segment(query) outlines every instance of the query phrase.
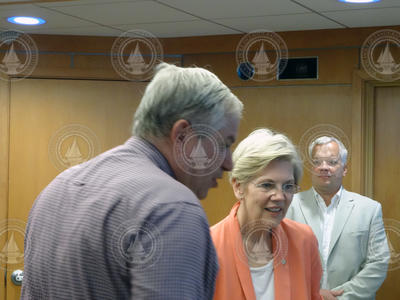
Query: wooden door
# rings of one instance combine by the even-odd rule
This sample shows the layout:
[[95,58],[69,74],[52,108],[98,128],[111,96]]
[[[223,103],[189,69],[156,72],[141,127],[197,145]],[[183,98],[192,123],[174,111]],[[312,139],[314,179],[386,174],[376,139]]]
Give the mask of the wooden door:
[[375,118],[374,141],[374,161],[373,184],[373,198],[382,204],[384,222],[391,252],[391,258],[387,277],[381,288],[377,294],[377,300],[396,300],[400,298],[400,287],[399,283],[400,273],[400,190],[398,190],[400,177],[400,86],[395,87],[379,87],[375,89],[374,114]]
[[[9,107],[8,199],[6,220],[10,223],[7,237],[3,237],[8,253],[8,267],[5,293],[0,294],[5,299],[10,300],[19,299],[20,288],[11,282],[10,276],[14,269],[23,269],[23,229],[33,202],[42,189],[60,172],[70,166],[84,161],[100,153],[124,142],[130,135],[130,129],[134,112],[142,95],[145,84],[113,81],[26,79],[9,84]],[[5,247],[0,244],[0,251]]]

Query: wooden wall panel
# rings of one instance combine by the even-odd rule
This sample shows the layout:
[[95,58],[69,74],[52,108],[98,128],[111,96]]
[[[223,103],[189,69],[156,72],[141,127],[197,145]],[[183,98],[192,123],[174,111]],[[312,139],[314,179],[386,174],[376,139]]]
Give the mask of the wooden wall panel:
[[374,171],[373,184],[374,198],[382,204],[383,215],[385,223],[387,227],[387,236],[390,243],[390,247],[392,254],[387,277],[380,291],[378,292],[377,299],[392,300],[398,299],[400,292],[399,280],[400,274],[400,197],[398,189],[398,180],[400,177],[400,133],[399,129],[400,109],[400,85],[396,87],[379,87],[375,89],[375,112]]
[[398,190],[397,192],[398,183],[396,179],[400,178],[400,133],[399,129],[400,109],[400,87],[377,87],[375,93],[375,122],[374,181],[374,195],[383,205],[383,209],[385,217],[398,219],[400,223],[400,198]]

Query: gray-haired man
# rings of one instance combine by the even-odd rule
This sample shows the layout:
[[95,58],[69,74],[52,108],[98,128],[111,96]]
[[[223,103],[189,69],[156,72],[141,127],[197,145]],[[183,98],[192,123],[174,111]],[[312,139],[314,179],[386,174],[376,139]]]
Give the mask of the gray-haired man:
[[209,233],[209,225],[199,200],[205,198],[209,189],[217,185],[217,179],[232,168],[230,147],[235,141],[243,105],[215,75],[201,68],[181,68],[163,63],[158,68],[156,75],[147,87],[134,118],[133,135],[125,144],[104,153],[87,162],[64,171],[38,196],[30,212],[25,239],[25,274],[22,290],[22,299],[163,299],[212,299],[217,268],[217,260],[214,247]]
[[380,203],[356,193],[349,192],[342,187],[342,180],[347,172],[347,151],[343,143],[333,137],[324,136],[315,140],[309,147],[309,154],[312,160],[312,183],[313,187],[309,190],[295,195],[286,217],[299,222],[309,225],[318,239],[323,271],[320,294],[327,300],[333,299],[348,300],[363,299],[367,300],[375,299],[375,294],[385,279],[390,256],[382,219],[382,211]]

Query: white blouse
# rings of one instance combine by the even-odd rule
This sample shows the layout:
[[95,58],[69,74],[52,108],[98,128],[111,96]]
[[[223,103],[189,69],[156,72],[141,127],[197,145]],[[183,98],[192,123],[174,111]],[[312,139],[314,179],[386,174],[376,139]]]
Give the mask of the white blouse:
[[273,260],[270,260],[265,266],[257,267],[250,267],[251,276],[256,296],[256,300],[274,300],[274,279],[273,264]]

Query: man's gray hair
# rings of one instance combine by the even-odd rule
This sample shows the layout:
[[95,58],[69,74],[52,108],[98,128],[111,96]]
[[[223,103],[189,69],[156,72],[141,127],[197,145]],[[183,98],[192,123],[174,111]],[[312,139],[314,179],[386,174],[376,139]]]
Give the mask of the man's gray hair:
[[233,94],[227,86],[222,83],[216,75],[205,69],[196,67],[184,68],[165,63],[160,63],[156,68],[156,73],[153,79],[147,86],[143,96],[134,116],[134,120],[132,130],[133,135],[145,138],[168,136],[173,125],[177,120],[182,119],[186,120],[192,124],[206,124],[210,126],[215,130],[219,130],[225,126],[227,116],[231,116],[240,118],[242,114],[243,106],[242,102]]
[[312,155],[314,147],[318,145],[323,145],[332,142],[336,142],[339,147],[339,152],[342,163],[345,165],[347,161],[348,152],[346,148],[342,142],[336,138],[335,137],[327,136],[323,136],[314,140],[309,146],[308,153],[309,151],[309,157],[312,158]]
[[229,175],[230,177],[230,182],[233,183],[233,178],[239,183],[246,184],[254,178],[273,160],[287,160],[293,165],[294,179],[296,184],[300,182],[303,172],[301,159],[296,148],[290,140],[289,138],[282,134],[274,132],[266,128],[254,130],[248,137],[241,141],[232,154],[233,168]]

